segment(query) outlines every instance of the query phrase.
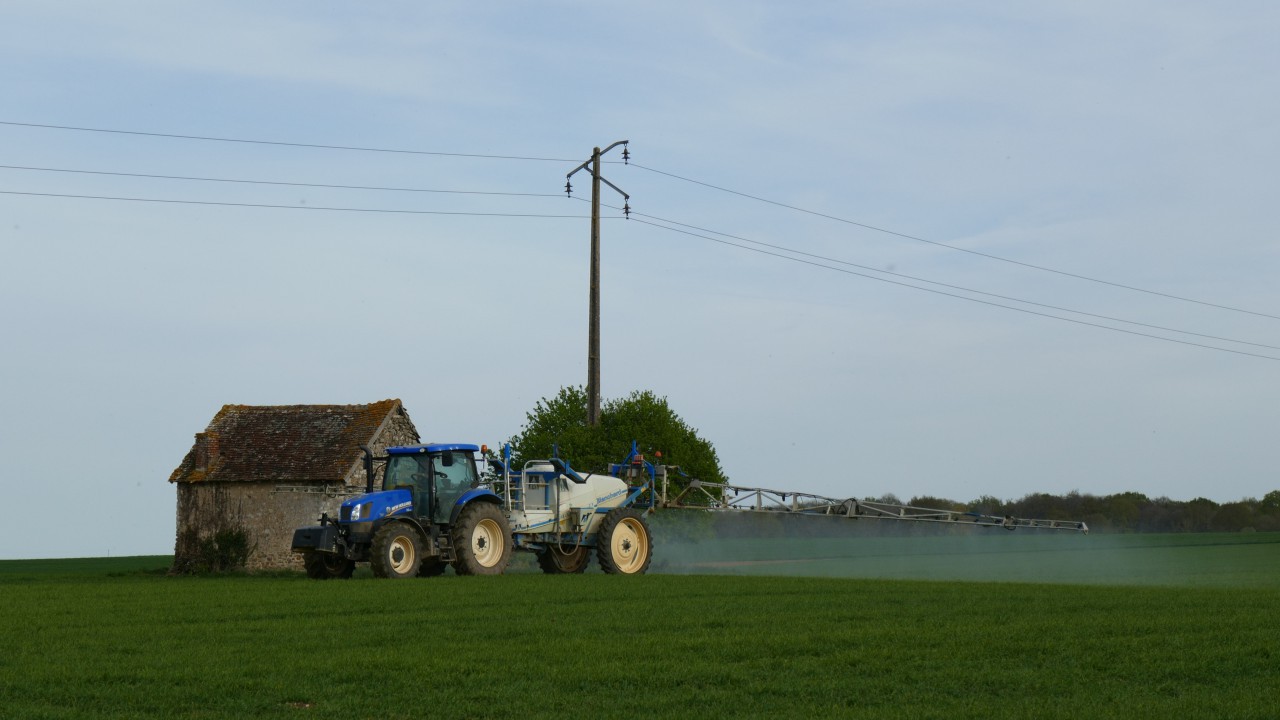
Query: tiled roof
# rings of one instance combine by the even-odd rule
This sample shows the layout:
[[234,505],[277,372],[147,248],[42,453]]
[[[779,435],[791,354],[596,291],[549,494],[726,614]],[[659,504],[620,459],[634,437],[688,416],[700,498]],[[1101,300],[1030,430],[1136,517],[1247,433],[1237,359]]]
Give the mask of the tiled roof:
[[205,432],[197,435],[197,441],[169,478],[169,482],[262,482],[339,483],[362,456],[359,445],[371,443],[379,429],[392,413],[402,412],[400,400],[389,399],[365,405],[313,405],[267,406],[226,405],[215,415]]

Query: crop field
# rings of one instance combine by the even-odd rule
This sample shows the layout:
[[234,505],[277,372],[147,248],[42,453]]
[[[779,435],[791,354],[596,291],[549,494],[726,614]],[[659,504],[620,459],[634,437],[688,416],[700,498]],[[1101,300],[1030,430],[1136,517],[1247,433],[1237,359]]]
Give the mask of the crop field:
[[0,718],[280,717],[285,718],[552,717],[1276,718],[1280,704],[1280,534],[1054,537],[997,534],[962,542],[923,538],[674,541],[656,547],[661,567],[644,577],[546,576],[527,570],[492,578],[444,577],[407,581],[374,580],[363,570],[351,581],[312,582],[297,574],[168,578],[166,557],[0,562],[0,699]]

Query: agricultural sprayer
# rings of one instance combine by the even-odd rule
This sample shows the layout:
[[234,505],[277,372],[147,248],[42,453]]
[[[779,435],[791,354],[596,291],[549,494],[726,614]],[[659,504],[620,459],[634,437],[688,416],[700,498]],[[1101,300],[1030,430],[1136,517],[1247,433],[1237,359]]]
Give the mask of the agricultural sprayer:
[[[337,519],[322,514],[318,525],[296,529],[291,549],[302,554],[308,575],[315,579],[349,578],[357,562],[369,562],[375,575],[386,578],[439,575],[451,563],[459,575],[502,574],[513,550],[534,552],[544,573],[578,573],[586,569],[593,551],[605,573],[631,575],[644,573],[650,565],[654,545],[645,516],[656,507],[695,509],[702,511],[775,512],[875,520],[957,524],[1013,530],[1020,527],[1089,532],[1084,522],[1017,518],[876,501],[832,498],[812,494],[706,482],[686,477],[679,468],[647,461],[634,444],[627,458],[604,473],[579,473],[560,457],[528,461],[516,470],[509,445],[500,460],[486,457],[488,473],[480,474],[475,454],[488,455],[486,447],[466,444],[430,444],[388,448],[386,456],[377,459],[365,449],[366,493],[342,502]],[[385,462],[381,490],[374,489],[375,462]]]

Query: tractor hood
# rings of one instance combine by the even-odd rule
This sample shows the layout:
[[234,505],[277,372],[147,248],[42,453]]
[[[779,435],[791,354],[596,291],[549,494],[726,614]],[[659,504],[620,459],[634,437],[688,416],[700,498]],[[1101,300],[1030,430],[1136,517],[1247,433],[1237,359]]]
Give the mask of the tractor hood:
[[412,492],[404,489],[397,489],[366,494],[344,501],[341,506],[339,519],[343,523],[369,522],[393,515],[412,514],[413,506]]

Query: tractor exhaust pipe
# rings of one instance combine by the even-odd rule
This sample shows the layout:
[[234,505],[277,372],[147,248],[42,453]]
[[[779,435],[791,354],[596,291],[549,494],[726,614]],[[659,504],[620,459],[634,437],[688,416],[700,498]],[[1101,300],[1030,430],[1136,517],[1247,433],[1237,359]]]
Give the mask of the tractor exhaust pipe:
[[363,461],[366,474],[366,494],[373,493],[374,474],[373,470],[374,460],[373,454],[369,447],[361,444],[360,448],[364,455]]

